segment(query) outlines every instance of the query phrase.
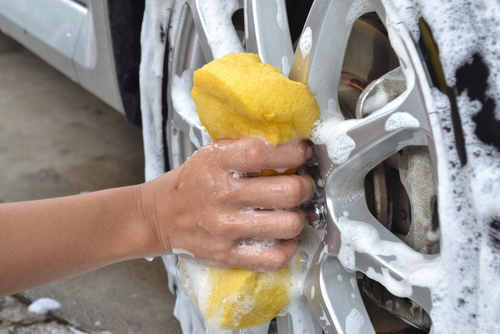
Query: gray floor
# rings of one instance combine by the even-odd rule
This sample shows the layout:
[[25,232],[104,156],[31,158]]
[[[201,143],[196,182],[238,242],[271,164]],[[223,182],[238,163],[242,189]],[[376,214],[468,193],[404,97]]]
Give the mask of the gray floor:
[[[125,121],[124,117],[53,69],[29,52],[0,36],[0,202],[20,201],[76,194],[82,192],[139,183],[143,181],[143,155],[141,131]],[[80,329],[90,332],[108,331],[114,334],[145,333],[181,333],[179,325],[172,315],[174,299],[168,290],[166,274],[160,259],[150,262],[140,259],[110,266],[97,271],[25,292],[21,294],[31,300],[41,297],[51,297],[62,303],[62,308],[56,312],[57,316]],[[25,333],[35,333],[34,329]],[[0,321],[0,334],[3,327]]]

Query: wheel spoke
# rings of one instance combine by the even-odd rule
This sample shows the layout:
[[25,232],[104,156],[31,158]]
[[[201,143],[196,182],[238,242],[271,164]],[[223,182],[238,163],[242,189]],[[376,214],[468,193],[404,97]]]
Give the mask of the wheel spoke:
[[209,140],[203,126],[200,123],[194,102],[191,96],[191,90],[193,86],[192,79],[192,71],[186,70],[180,77],[176,75],[173,77],[172,88],[172,98],[173,106],[172,119],[175,123],[180,131],[188,136],[191,142],[196,148],[200,148],[204,144],[210,141]]
[[180,18],[177,33],[171,70],[173,74],[169,89],[171,104],[169,108],[169,120],[171,124],[168,131],[169,140],[170,160],[171,167],[176,167],[183,163],[196,149],[209,142],[210,140],[199,120],[196,109],[190,93],[193,85],[192,80],[192,72],[213,59],[221,57],[227,53],[236,52],[243,52],[244,50],[232,22],[232,16],[235,11],[243,6],[243,2],[236,0],[203,1],[199,0],[192,0],[183,9]]
[[207,62],[220,58],[226,54],[231,53],[245,52],[238,35],[232,23],[232,16],[237,9],[241,8],[241,1],[235,0],[212,0],[208,1],[198,0],[191,0],[189,3],[192,9],[195,26],[199,37],[201,46]]
[[304,292],[311,304],[326,333],[336,333],[340,334],[355,333],[375,333],[370,321],[360,294],[355,273],[348,273],[336,257],[324,254],[318,256],[322,259],[318,263],[313,266],[309,272],[304,288]]
[[289,76],[293,80],[306,83],[315,96],[321,109],[326,110],[330,99],[337,99],[344,57],[352,26],[356,19],[370,8],[368,2],[363,6],[353,6],[353,4],[359,5],[360,1],[344,0],[333,1],[329,0],[318,0],[313,3],[302,33]]
[[268,0],[245,0],[245,22],[246,50],[259,55],[262,62],[270,64],[280,69],[286,75],[288,75],[293,58],[293,52],[292,43],[289,30],[285,0],[270,1]]
[[302,295],[289,306],[289,313],[285,316],[281,317],[277,317],[278,330],[279,334],[285,334],[304,333],[311,334],[322,334],[323,330],[309,301],[304,294]]
[[344,134],[352,140],[350,153],[347,149],[340,154],[329,154],[335,164],[341,165],[349,160],[348,165],[358,166],[370,161],[370,165],[365,168],[367,172],[372,169],[375,165],[406,146],[415,145],[427,145],[431,136],[430,127],[427,116],[422,110],[425,110],[417,85],[412,87],[403,94],[366,118],[361,120],[351,120]]
[[384,6],[382,2],[382,0],[370,0],[370,2],[373,7],[377,13],[377,14],[384,24],[386,27],[386,11]]
[[432,301],[424,274],[434,271],[439,262],[439,256],[423,254],[416,252],[391,233],[376,220],[371,217],[362,221],[356,220],[343,216],[338,218],[337,225],[342,235],[341,237],[343,246],[337,255],[344,265],[350,270],[363,272],[369,277],[383,284],[392,294],[402,297],[407,297],[413,300],[421,306],[429,313],[432,308]]

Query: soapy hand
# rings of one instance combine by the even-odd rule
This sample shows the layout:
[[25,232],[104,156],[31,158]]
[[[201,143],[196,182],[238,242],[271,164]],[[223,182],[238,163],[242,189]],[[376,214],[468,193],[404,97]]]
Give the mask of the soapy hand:
[[[224,266],[248,268],[254,270],[280,270],[294,257],[298,246],[294,238],[300,233],[305,223],[305,213],[297,207],[312,198],[314,185],[310,175],[282,175],[259,177],[244,177],[247,173],[254,174],[266,169],[285,170],[302,165],[313,156],[312,150],[305,142],[290,144],[274,147],[261,139],[248,137],[238,140],[221,140],[200,149],[180,167],[172,172],[176,174],[169,189],[161,186],[155,190],[156,197],[153,202],[157,204],[150,221],[158,223],[157,227],[165,252],[193,257],[199,261],[219,264]],[[267,247],[248,246],[255,239],[275,239],[279,241],[273,246]],[[143,186],[153,186],[157,183],[148,183]]]

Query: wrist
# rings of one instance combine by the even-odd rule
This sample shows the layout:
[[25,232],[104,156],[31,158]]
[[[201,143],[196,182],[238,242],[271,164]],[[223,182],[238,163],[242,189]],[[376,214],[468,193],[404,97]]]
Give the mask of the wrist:
[[173,216],[173,200],[171,196],[177,172],[173,170],[155,179],[137,186],[135,190],[135,215],[139,223],[147,232],[149,236],[149,244],[144,246],[148,251],[148,257],[171,254],[170,236],[171,232],[169,228],[172,224],[170,222]]

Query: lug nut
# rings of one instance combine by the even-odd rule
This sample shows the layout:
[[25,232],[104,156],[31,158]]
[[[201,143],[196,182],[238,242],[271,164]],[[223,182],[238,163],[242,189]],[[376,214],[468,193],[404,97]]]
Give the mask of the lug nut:
[[327,220],[326,217],[326,208],[323,203],[315,202],[310,202],[307,206],[305,211],[308,224],[317,229],[325,229]]

